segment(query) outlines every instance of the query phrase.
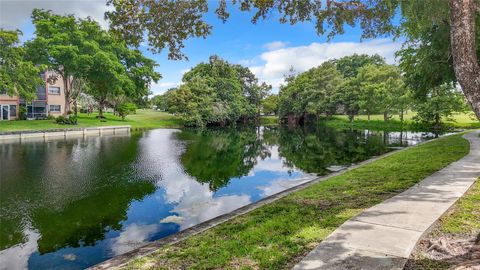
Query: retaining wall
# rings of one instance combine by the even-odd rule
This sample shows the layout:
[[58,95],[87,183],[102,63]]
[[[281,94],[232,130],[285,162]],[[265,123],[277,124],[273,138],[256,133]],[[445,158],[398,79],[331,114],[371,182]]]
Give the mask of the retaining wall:
[[0,133],[0,142],[6,140],[23,140],[33,138],[37,139],[40,138],[66,137],[91,136],[100,136],[108,134],[123,134],[130,133],[132,126],[126,125],[124,126],[111,126],[95,127],[81,128],[59,129],[50,130],[34,131],[26,131],[10,132]]

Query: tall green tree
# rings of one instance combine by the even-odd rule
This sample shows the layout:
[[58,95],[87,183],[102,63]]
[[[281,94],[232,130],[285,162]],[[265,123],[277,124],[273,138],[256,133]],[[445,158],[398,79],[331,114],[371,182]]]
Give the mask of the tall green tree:
[[0,91],[12,96],[20,96],[29,101],[36,97],[36,88],[44,85],[44,81],[39,75],[42,70],[26,59],[26,53],[25,48],[19,45],[19,37],[22,33],[19,31],[8,31],[1,29],[0,30]]
[[86,30],[86,37],[89,41],[91,45],[90,51],[91,63],[86,73],[86,78],[90,84],[89,93],[96,99],[99,104],[99,116],[103,118],[103,108],[108,105],[108,100],[116,100],[117,97],[123,97],[121,101],[116,102],[115,107],[118,108],[128,100],[135,100],[147,96],[150,92],[150,84],[159,80],[161,76],[153,69],[158,65],[152,60],[147,58],[137,49],[130,49],[124,42],[117,39],[108,32],[102,29],[97,22],[90,20],[85,20],[81,22]]
[[309,118],[315,117],[321,114],[331,115],[335,113],[338,105],[337,95],[341,86],[344,82],[343,77],[333,62],[326,62],[319,66],[311,69],[295,77],[288,79],[286,85],[280,88],[279,97],[279,116],[287,119],[290,124],[296,124],[308,121]]
[[[434,0],[412,1],[386,0],[369,0],[289,1],[285,0],[273,1],[262,1],[240,0],[233,2],[240,10],[254,12],[252,22],[273,17],[270,12],[278,12],[280,22],[294,24],[308,21],[313,22],[319,35],[325,34],[330,38],[345,32],[345,27],[358,25],[363,29],[362,38],[371,38],[386,35],[404,36],[408,39],[415,39],[415,34],[439,25],[447,26],[450,45],[447,49],[452,55],[452,70],[476,116],[480,119],[480,67],[477,54],[478,32],[476,23],[480,2],[476,0]],[[208,12],[208,0],[181,1],[159,0],[108,0],[109,4],[114,6],[114,10],[105,15],[111,20],[111,27],[131,44],[139,45],[145,32],[150,45],[157,51],[169,47],[170,57],[176,59],[184,57],[180,50],[184,47],[183,41],[191,37],[205,37],[211,33],[212,26],[205,21],[203,15]],[[220,0],[215,12],[224,22],[229,16],[227,0]],[[397,17],[399,9],[402,18],[399,23]],[[406,46],[412,47],[407,42]]]
[[276,94],[271,94],[262,100],[262,112],[267,115],[271,114],[276,115],[278,114],[278,110],[279,96]]
[[81,20],[77,20],[73,15],[62,16],[53,14],[52,12],[38,9],[34,9],[32,13],[32,22],[35,27],[35,38],[25,44],[28,49],[28,55],[33,62],[39,64],[43,64],[55,72],[48,80],[62,80],[64,88],[65,98],[65,113],[69,113],[72,100],[72,96],[74,77],[84,77],[85,73],[93,61],[91,51],[92,45],[86,37],[87,30]]
[[400,71],[397,67],[390,65],[377,65],[369,64],[359,69],[358,73],[355,79],[356,83],[360,91],[360,108],[366,111],[368,116],[369,121],[372,113],[381,112],[384,116],[384,121],[388,121],[392,113],[396,112],[397,104],[399,101],[404,102],[404,100],[399,100],[405,93],[406,89],[403,78]]
[[241,121],[249,121],[257,118],[259,113],[262,98],[263,98],[271,87],[265,84],[259,84],[257,79],[249,69],[238,65],[233,65],[221,59],[217,56],[211,56],[208,63],[200,63],[185,74],[182,79],[183,84],[175,90],[170,93],[168,99],[168,111],[180,115],[186,120],[187,124],[204,126],[207,125],[224,125]]
[[372,55],[362,54],[352,54],[354,55],[347,56],[337,59],[332,60],[335,64],[337,69],[341,72],[344,78],[352,78],[356,77],[361,67],[371,64],[372,65],[382,65],[386,64],[384,58],[377,54]]
[[463,95],[451,84],[443,84],[443,85],[433,88],[425,94],[425,96],[417,99],[414,108],[417,113],[414,119],[417,121],[432,125],[435,129],[440,129],[442,124],[442,119],[450,117],[455,112],[460,112],[465,111],[466,107],[465,101]]

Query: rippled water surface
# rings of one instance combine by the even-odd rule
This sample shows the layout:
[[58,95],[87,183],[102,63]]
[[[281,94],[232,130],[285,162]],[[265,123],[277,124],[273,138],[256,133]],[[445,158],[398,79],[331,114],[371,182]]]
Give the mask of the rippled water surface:
[[169,235],[312,179],[317,175],[324,175],[365,159],[388,152],[394,147],[410,145],[431,138],[432,134],[402,132],[398,133],[335,130],[323,128],[307,129],[292,129],[273,127],[243,129],[198,131],[159,129],[128,135],[49,140],[44,141],[0,142],[0,269],[82,269],[131,250],[146,243]]

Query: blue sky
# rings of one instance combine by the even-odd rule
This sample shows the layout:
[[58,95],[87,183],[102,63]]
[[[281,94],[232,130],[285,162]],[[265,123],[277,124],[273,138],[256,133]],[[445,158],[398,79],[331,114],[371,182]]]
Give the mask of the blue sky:
[[[249,67],[261,80],[273,85],[274,92],[278,91],[278,87],[282,82],[284,76],[292,65],[296,72],[301,72],[318,65],[331,58],[336,58],[355,53],[379,54],[385,57],[389,63],[394,63],[394,53],[401,45],[400,41],[395,42],[388,38],[382,38],[360,42],[361,32],[359,28],[347,28],[345,34],[338,36],[328,43],[325,36],[317,36],[313,23],[305,23],[293,25],[279,23],[278,18],[274,15],[268,20],[259,22],[255,25],[250,22],[252,14],[238,11],[236,7],[230,7],[231,16],[224,25],[213,13],[217,3],[212,1],[210,11],[206,18],[207,22],[213,25],[213,34],[204,39],[191,39],[186,41],[184,50],[190,61],[176,61],[168,60],[166,53],[153,54],[147,50],[148,46],[141,46],[141,50],[149,57],[157,61],[159,65],[157,69],[164,77],[156,84],[152,85],[152,92],[159,94],[179,84],[183,73],[202,61],[207,61],[209,56],[215,54],[233,63],[242,64]],[[30,21],[29,15],[33,8],[40,8],[51,9],[55,12],[61,14],[69,13],[81,17],[90,16],[99,21],[105,28],[109,24],[103,20],[103,13],[108,9],[103,0],[0,0],[0,27],[11,29],[18,28],[24,32],[24,40],[32,38],[34,29]]]

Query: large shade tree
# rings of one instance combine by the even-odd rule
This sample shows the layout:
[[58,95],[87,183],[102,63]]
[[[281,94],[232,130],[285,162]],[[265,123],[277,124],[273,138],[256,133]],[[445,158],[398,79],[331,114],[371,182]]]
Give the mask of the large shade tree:
[[199,64],[186,73],[182,77],[183,84],[176,89],[170,92],[168,96],[168,111],[182,116],[188,125],[200,126],[209,125],[224,125],[241,121],[245,122],[256,119],[259,113],[262,99],[267,93],[270,87],[264,84],[259,84],[258,80],[249,69],[241,66],[228,63],[217,56],[211,56],[208,62]]
[[[231,2],[243,11],[250,11],[254,14],[251,22],[255,23],[260,19],[267,19],[272,12],[279,12],[280,22],[293,24],[308,21],[314,22],[318,35],[326,34],[329,38],[345,32],[345,26],[359,25],[363,30],[362,38],[371,38],[384,35],[403,35],[409,40],[415,39],[417,34],[435,27],[445,27],[450,41],[450,46],[444,48],[452,54],[451,69],[476,115],[480,120],[480,69],[477,53],[478,36],[476,23],[480,2],[476,0],[428,0],[418,1],[384,0],[331,0],[323,1],[295,0],[263,1],[240,0]],[[181,51],[184,46],[183,41],[191,37],[207,37],[211,32],[212,26],[205,21],[203,15],[208,12],[208,0],[179,1],[161,0],[107,0],[115,9],[105,15],[111,20],[111,28],[130,43],[138,46],[145,35],[154,50],[159,51],[168,47],[170,58],[175,59],[185,57]],[[220,0],[215,12],[223,20],[228,20],[227,0]],[[399,9],[402,18],[398,24],[397,16]]]
[[338,102],[337,95],[344,82],[343,77],[337,69],[334,63],[329,61],[315,68],[313,68],[297,76],[287,79],[288,83],[280,88],[279,97],[279,116],[287,120],[289,124],[294,124],[303,123],[309,120],[309,118],[315,117],[321,114],[331,115],[336,112]]
[[109,32],[102,29],[97,22],[90,20],[81,21],[86,30],[86,37],[90,43],[90,51],[92,62],[86,74],[87,79],[91,85],[89,92],[97,101],[99,105],[99,116],[103,117],[103,108],[108,105],[108,100],[116,100],[117,107],[129,99],[134,100],[147,96],[150,92],[150,84],[159,80],[161,76],[154,69],[157,65],[154,61],[146,57],[137,49],[131,49],[123,42],[112,36]]
[[15,96],[19,95],[27,100],[33,100],[36,96],[36,88],[43,85],[45,83],[39,75],[41,71],[41,67],[35,65],[26,59],[26,53],[24,47],[19,45],[19,37],[22,33],[18,31],[7,31],[0,28],[0,93],[5,93],[11,96]]
[[28,48],[28,53],[29,57],[34,63],[47,65],[48,69],[54,71],[48,79],[51,80],[61,80],[64,86],[65,100],[65,113],[69,113],[72,100],[74,77],[83,77],[91,64],[92,60],[91,50],[92,46],[86,38],[86,32],[89,30],[84,28],[87,24],[83,23],[72,15],[62,16],[54,14],[52,12],[39,9],[34,9],[32,13],[32,22],[35,27],[35,38],[24,45]]

